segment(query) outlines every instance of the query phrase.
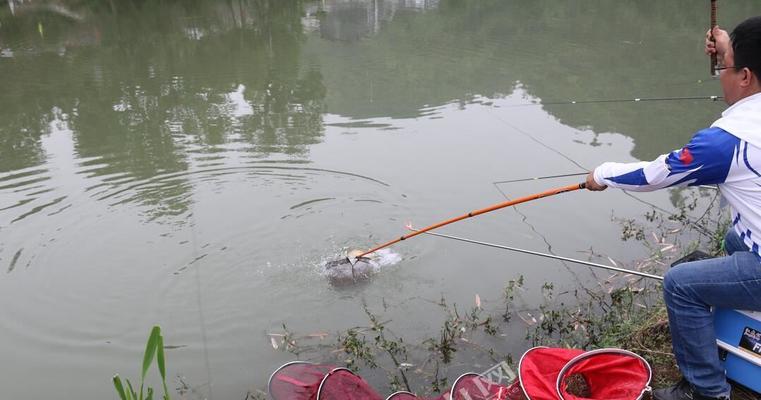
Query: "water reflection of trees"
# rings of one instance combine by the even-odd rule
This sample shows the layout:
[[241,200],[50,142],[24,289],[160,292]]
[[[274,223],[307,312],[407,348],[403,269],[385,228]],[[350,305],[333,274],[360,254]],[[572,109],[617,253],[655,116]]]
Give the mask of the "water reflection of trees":
[[434,9],[438,6],[439,0],[330,0],[314,2],[306,6],[305,28],[318,31],[323,39],[343,41],[355,41],[375,35],[379,33],[383,24],[391,22],[399,12],[407,12],[411,10],[429,10]]
[[[497,0],[442,0],[432,13],[401,13],[372,39],[354,47],[351,57],[346,57],[341,46],[327,42],[310,43],[310,50],[321,56],[331,112],[362,118],[383,116],[406,117],[419,115],[421,108],[458,100],[467,102],[474,93],[489,96],[511,93],[517,81],[533,96],[548,101],[721,94],[715,82],[697,82],[707,78],[707,62],[702,54],[700,39],[706,22],[707,6],[688,0],[662,2],[622,1],[576,1],[540,0],[516,3]],[[692,132],[708,123],[721,109],[720,103],[672,102],[652,104],[558,106],[548,107],[549,112],[568,125],[600,132],[620,132],[635,138],[634,156],[648,158],[671,147],[678,147]],[[728,27],[755,11],[755,0],[741,0],[722,10],[722,20]],[[345,71],[369,71],[363,74],[345,75]]]
[[[215,146],[232,144],[266,158],[271,153],[298,155],[307,153],[308,145],[321,141],[324,88],[320,71],[314,66],[301,66],[300,54],[304,38],[301,27],[302,7],[299,0],[245,0],[224,2],[153,2],[149,1],[103,2],[73,1],[67,4],[73,10],[83,9],[87,17],[81,24],[53,13],[37,14],[33,17],[0,15],[0,36],[14,57],[0,59],[0,73],[4,78],[4,93],[0,95],[0,173],[40,164],[44,155],[38,139],[44,132],[54,106],[68,114],[78,157],[94,159],[89,176],[130,176],[134,182],[189,169],[191,153],[213,151]],[[137,201],[151,205],[155,213],[181,213],[186,208],[190,197],[177,191],[191,189],[181,182],[162,190],[145,190]],[[158,204],[166,200],[173,204]]]
[[[112,1],[72,0],[65,3],[83,21],[49,12],[11,16],[8,8],[0,8],[0,73],[4,78],[0,101],[0,172],[41,164],[45,155],[38,142],[56,106],[69,115],[79,156],[103,159],[93,174],[128,174],[138,179],[187,170],[194,153],[216,151],[218,146],[238,145],[263,157],[273,154],[302,155],[322,137],[322,113],[329,103],[331,112],[355,118],[418,116],[424,106],[435,106],[456,100],[466,102],[476,93],[488,96],[511,93],[517,81],[532,95],[545,100],[592,99],[717,93],[717,84],[696,84],[706,73],[705,61],[700,52],[700,35],[707,11],[690,0],[665,2],[540,0],[518,3],[499,0],[417,0],[427,12],[409,12],[409,0],[341,0],[302,2],[297,0],[171,1]],[[636,140],[635,157],[648,158],[667,147],[679,145],[691,131],[710,121],[712,112],[695,113],[696,103],[678,102],[653,105],[618,105],[550,106],[549,111],[567,125],[628,134]],[[728,26],[753,13],[754,0],[739,0],[721,13]],[[348,53],[345,40],[366,39],[352,43]],[[307,39],[307,33],[332,40]]]

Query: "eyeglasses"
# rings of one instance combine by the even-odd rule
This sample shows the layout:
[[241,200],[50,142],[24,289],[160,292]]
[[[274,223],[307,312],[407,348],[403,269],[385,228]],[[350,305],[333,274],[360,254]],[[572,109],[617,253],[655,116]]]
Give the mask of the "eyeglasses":
[[716,72],[728,69],[741,69],[745,67],[739,66],[717,66],[715,69]]

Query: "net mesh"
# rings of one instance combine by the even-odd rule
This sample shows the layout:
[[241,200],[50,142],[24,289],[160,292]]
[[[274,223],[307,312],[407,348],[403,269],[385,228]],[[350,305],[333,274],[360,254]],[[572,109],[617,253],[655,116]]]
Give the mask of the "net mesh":
[[273,373],[268,386],[270,397],[275,400],[382,400],[381,396],[376,393],[362,378],[345,369],[332,366],[302,362],[295,362],[284,365]]
[[523,400],[522,391],[517,383],[507,386],[493,382],[477,374],[467,374],[460,377],[454,384],[448,397],[443,397],[441,400]]
[[325,375],[335,368],[327,365],[321,365],[303,362],[292,362],[284,365],[274,372],[270,378],[268,389],[270,396],[273,400],[283,400],[290,399],[299,400],[316,399],[316,394],[320,384]]
[[649,365],[635,354],[616,349],[603,349],[589,352],[573,349],[545,348],[535,348],[526,352],[521,360],[519,372],[522,387],[529,400],[590,400],[633,400],[640,399],[644,391],[649,387],[651,372]]
[[566,363],[575,357],[583,353],[583,350],[571,349],[557,349],[542,347],[530,349],[524,354],[519,365],[519,374],[523,390],[529,399],[534,400],[557,400],[556,382],[560,371]]
[[[408,392],[398,392],[388,396],[386,400],[604,400],[636,400],[641,398],[651,379],[650,366],[640,357],[633,353],[615,349],[604,349],[587,352],[581,350],[539,347],[531,349],[524,354],[519,365],[519,379],[508,385],[493,382],[483,376],[473,373],[464,374],[457,379],[449,391],[437,397],[423,398]],[[283,366],[272,374],[269,384],[270,397],[274,400],[383,400],[364,379],[344,368],[303,362],[293,362]]]
[[360,377],[345,369],[335,370],[326,377],[319,391],[318,396],[318,400],[382,400],[382,397],[378,394]]
[[[594,399],[625,400],[638,399],[650,382],[651,372],[649,365],[643,360],[636,356],[617,351],[615,352],[603,352],[591,355],[575,363],[565,371],[559,383],[558,388],[564,399],[569,400]],[[562,378],[582,375],[586,389],[586,393],[580,393],[574,389],[574,381]]]
[[526,400],[517,380],[509,386],[505,386],[491,381],[475,373],[469,373],[461,376],[457,379],[451,389],[438,397],[427,398],[419,397],[407,392],[398,392],[391,395],[385,400]]

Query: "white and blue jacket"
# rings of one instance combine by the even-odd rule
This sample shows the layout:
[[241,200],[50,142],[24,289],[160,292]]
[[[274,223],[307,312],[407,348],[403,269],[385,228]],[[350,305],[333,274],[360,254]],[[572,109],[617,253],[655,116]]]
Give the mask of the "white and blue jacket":
[[723,112],[721,117],[708,128],[698,131],[684,148],[662,155],[651,162],[625,163],[605,163],[594,169],[594,179],[599,184],[634,191],[650,191],[673,186],[717,185],[732,209],[732,223],[735,230],[754,253],[761,256],[759,249],[761,242],[761,93],[740,100]]

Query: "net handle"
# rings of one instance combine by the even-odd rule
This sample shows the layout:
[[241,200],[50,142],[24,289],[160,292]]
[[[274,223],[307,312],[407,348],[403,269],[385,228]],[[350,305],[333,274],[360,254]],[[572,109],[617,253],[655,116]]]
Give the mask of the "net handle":
[[616,354],[629,356],[640,360],[646,368],[648,372],[648,376],[647,383],[645,387],[636,399],[636,400],[640,400],[645,396],[643,395],[651,390],[649,385],[652,378],[652,370],[650,365],[644,358],[637,354],[627,350],[615,348],[604,348],[602,349],[592,350],[581,354],[575,357],[566,363],[559,373],[556,383],[556,389],[559,400],[567,400],[563,395],[561,388],[561,386],[568,371],[578,363],[586,359],[603,354]]

